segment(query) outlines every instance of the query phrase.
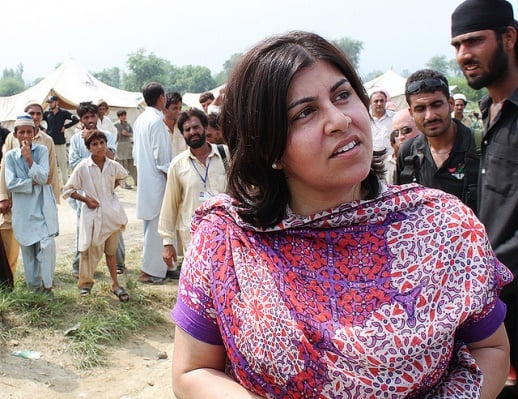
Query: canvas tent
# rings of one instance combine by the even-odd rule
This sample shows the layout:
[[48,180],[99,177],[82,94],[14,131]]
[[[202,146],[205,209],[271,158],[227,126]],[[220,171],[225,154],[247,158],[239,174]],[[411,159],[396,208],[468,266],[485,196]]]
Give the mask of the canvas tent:
[[96,103],[102,98],[109,104],[110,110],[109,116],[111,120],[117,121],[116,111],[124,108],[128,114],[128,121],[133,122],[142,110],[144,104],[142,94],[137,92],[130,92],[115,88],[103,83],[90,74],[87,70],[74,60],[69,58],[45,78],[34,86],[18,94],[7,97],[0,97],[0,120],[8,129],[15,119],[29,102],[34,101],[42,104],[46,109],[46,100],[52,95],[58,96],[60,107],[74,111],[79,103],[85,101],[92,101]]
[[388,70],[388,71],[374,79],[364,84],[365,89],[369,95],[377,90],[382,90],[388,93],[392,102],[396,105],[397,109],[400,109],[408,107],[404,94],[405,90],[405,85],[406,79],[401,76],[391,69]]

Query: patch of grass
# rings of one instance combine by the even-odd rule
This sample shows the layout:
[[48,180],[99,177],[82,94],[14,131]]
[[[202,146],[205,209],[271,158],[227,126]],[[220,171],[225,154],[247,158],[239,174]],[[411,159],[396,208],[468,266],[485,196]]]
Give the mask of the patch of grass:
[[80,297],[77,286],[77,280],[71,276],[71,256],[59,257],[54,280],[53,298],[34,292],[26,288],[23,276],[23,266],[20,261],[16,276],[15,290],[11,292],[0,290],[0,343],[23,338],[23,336],[35,331],[45,329],[53,333],[61,334],[70,329],[65,338],[64,350],[72,354],[77,368],[88,369],[105,365],[109,348],[123,341],[129,336],[146,328],[165,323],[165,316],[173,305],[176,297],[176,284],[168,284],[159,288],[137,284],[140,251],[128,251],[126,262],[129,267],[125,275],[119,277],[119,283],[126,288],[131,298],[129,302],[121,303],[111,291],[111,283],[105,263],[101,262],[95,276],[95,284],[90,297]]

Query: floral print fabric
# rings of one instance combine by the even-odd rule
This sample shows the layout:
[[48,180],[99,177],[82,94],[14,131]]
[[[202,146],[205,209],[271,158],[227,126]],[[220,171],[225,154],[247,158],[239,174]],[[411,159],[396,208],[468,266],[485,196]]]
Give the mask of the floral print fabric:
[[198,339],[213,344],[224,343],[228,356],[228,373],[242,385],[264,397],[273,398],[472,398],[478,396],[481,380],[480,372],[464,344],[488,337],[501,325],[506,308],[498,299],[499,289],[513,278],[510,272],[495,258],[480,222],[461,202],[442,192],[412,185],[386,187],[376,200],[354,202],[305,218],[290,213],[278,226],[264,230],[246,224],[238,216],[237,209],[228,196],[221,194],[199,209],[193,219],[193,240],[183,266],[176,305],[173,314],[177,325]]

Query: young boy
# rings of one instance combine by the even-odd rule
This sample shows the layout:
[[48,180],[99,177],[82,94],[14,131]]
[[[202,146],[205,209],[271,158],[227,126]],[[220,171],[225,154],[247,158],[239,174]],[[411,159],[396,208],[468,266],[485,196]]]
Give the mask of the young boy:
[[56,258],[56,250],[54,238],[58,233],[58,223],[57,208],[51,185],[48,181],[49,171],[49,162],[48,151],[46,147],[32,142],[36,132],[32,117],[28,114],[24,114],[16,118],[14,126],[14,134],[21,146],[7,152],[5,162],[5,175],[7,188],[12,194],[12,228],[16,239],[20,244],[24,266],[25,278],[29,287],[51,296]]
[[128,220],[125,212],[120,202],[114,192],[115,187],[124,183],[128,173],[119,163],[110,159],[106,156],[107,148],[107,139],[105,133],[93,128],[84,138],[86,146],[92,155],[82,160],[74,169],[68,181],[64,187],[63,198],[71,197],[83,203],[79,224],[79,233],[78,248],[80,252],[79,275],[78,285],[81,297],[89,295],[94,282],[93,276],[104,251],[112,283],[112,291],[122,303],[129,300],[129,295],[124,288],[119,286],[117,277],[116,254],[120,232],[125,226]]

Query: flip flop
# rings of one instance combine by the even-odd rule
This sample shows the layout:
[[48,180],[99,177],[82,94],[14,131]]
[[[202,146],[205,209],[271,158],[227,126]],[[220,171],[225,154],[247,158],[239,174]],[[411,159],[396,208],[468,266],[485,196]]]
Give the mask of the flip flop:
[[125,302],[129,301],[130,297],[129,295],[123,287],[118,287],[112,291],[115,296],[117,296],[120,302]]

